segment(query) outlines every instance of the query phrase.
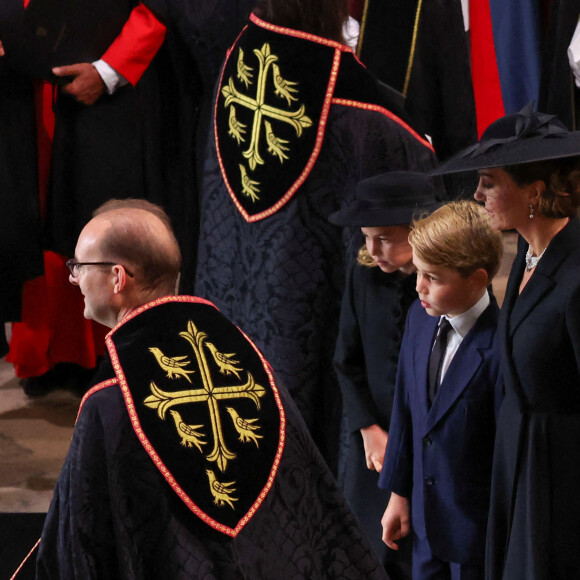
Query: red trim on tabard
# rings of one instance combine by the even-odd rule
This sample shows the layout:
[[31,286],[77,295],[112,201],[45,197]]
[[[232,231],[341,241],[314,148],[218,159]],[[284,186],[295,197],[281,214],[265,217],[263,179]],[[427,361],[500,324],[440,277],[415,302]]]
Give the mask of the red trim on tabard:
[[145,304],[134,310],[125,317],[107,334],[106,339],[117,330],[121,326],[143,312],[153,307],[170,302],[193,303],[198,303],[207,305],[212,307],[219,311],[213,303],[200,297],[188,296],[169,295]]
[[41,539],[38,539],[38,540],[35,544],[21,563],[14,573],[10,578],[10,580],[14,580],[23,567],[30,558],[41,542]]
[[[217,156],[222,176],[230,197],[245,220],[249,223],[256,222],[272,215],[281,209],[291,199],[307,178],[317,160],[321,150],[332,100],[338,76],[341,56],[341,52],[354,52],[350,48],[333,41],[310,34],[269,24],[252,14],[250,18],[254,23],[268,30],[308,40],[329,46],[335,49],[332,66],[323,106],[318,126],[315,144],[311,155],[303,171],[287,191],[273,206],[259,213],[251,215],[243,208],[229,182],[225,169],[219,145],[217,123],[217,110],[220,99],[219,90],[214,106],[214,134]],[[222,87],[223,76],[227,64],[227,60],[222,70],[218,87]],[[227,58],[228,61],[231,54],[231,48]]]
[[470,0],[469,5],[472,76],[476,109],[477,128],[479,137],[490,124],[505,114],[495,49],[489,0]]
[[346,52],[354,52],[350,47],[339,42],[335,41],[309,33],[285,27],[283,27],[269,23],[261,19],[253,13],[250,16],[250,20],[256,25],[273,32],[308,40],[331,47]]
[[286,422],[284,409],[272,374],[270,366],[254,343],[240,330],[259,356],[270,383],[280,415],[280,428],[278,449],[266,484],[248,511],[240,520],[235,528],[231,528],[216,521],[200,509],[179,485],[160,458],[142,430],[129,387],[128,387],[111,335],[121,326],[136,316],[149,309],[169,302],[196,303],[208,305],[218,309],[210,302],[201,298],[189,296],[166,296],[166,297],[153,301],[142,306],[123,319],[106,337],[106,341],[113,367],[120,385],[132,426],[140,442],[168,483],[188,508],[207,524],[216,530],[235,538],[241,530],[253,516],[272,487],[280,462],[285,443],[285,434]]
[[428,140],[422,137],[411,127],[399,117],[384,107],[363,102],[355,101],[347,99],[335,98],[332,100],[332,104],[347,106],[374,111],[382,114],[394,121],[406,130],[412,136],[423,145],[430,149],[431,151],[435,152],[434,148]]

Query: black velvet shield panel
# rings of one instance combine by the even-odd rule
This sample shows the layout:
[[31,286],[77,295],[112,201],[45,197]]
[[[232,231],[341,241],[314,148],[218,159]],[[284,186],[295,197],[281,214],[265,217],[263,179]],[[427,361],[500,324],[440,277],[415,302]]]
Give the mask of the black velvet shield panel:
[[[269,492],[255,514],[235,538],[217,531],[197,517],[181,500],[154,464],[134,432],[119,385],[113,384],[94,393],[84,403],[46,522],[38,559],[37,577],[64,580],[76,578],[91,579],[237,579],[387,579],[386,574],[375,558],[311,438],[294,404],[286,391],[280,386],[280,395],[286,418],[286,440],[278,471]],[[98,379],[115,376],[110,361],[106,361]]]

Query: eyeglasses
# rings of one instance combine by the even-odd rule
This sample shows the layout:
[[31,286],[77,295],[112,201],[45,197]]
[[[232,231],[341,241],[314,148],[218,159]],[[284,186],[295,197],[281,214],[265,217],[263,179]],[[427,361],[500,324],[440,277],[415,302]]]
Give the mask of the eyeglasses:
[[[70,272],[73,277],[78,277],[80,270],[80,266],[89,266],[93,265],[98,266],[112,266],[119,265],[115,262],[78,262],[74,259],[71,259],[66,262],[66,266],[67,266]],[[134,274],[127,269],[124,265],[123,267],[127,275],[134,278]]]

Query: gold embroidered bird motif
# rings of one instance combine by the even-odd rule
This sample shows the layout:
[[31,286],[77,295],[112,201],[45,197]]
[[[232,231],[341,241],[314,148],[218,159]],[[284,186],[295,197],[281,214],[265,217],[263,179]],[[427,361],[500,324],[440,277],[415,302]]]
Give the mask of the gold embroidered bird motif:
[[202,425],[188,425],[184,423],[178,411],[170,410],[170,413],[175,423],[178,433],[181,438],[181,445],[185,447],[191,447],[195,445],[201,453],[202,451],[201,445],[206,445],[206,442],[201,439],[206,436],[201,432],[197,430],[204,426]]
[[296,101],[297,99],[294,94],[299,92],[294,87],[299,83],[285,80],[281,75],[279,66],[275,64],[272,65],[273,73],[273,82],[275,90],[275,94],[281,98],[285,98],[289,106],[291,105],[292,101]]
[[191,380],[188,375],[194,373],[194,370],[187,370],[183,368],[190,364],[190,362],[187,356],[169,357],[165,356],[159,348],[155,347],[151,347],[148,351],[152,352],[161,368],[167,372],[167,378],[173,379],[179,376],[184,376],[191,384]]
[[231,486],[235,485],[235,482],[222,483],[217,480],[214,472],[210,470],[206,470],[210,486],[210,490],[214,498],[214,504],[215,504],[221,507],[227,503],[232,509],[235,509],[233,502],[238,501],[238,499],[230,495],[237,490]]
[[246,125],[237,120],[235,107],[231,105],[230,109],[229,122],[229,135],[233,137],[237,141],[238,145],[246,140],[243,136],[246,131],[245,130]]
[[259,200],[259,196],[257,195],[260,191],[258,187],[259,183],[258,181],[251,180],[247,173],[246,169],[244,165],[240,164],[239,166],[241,173],[242,190],[245,195],[251,198],[254,202]]
[[254,432],[261,428],[257,425],[252,425],[259,419],[244,419],[240,417],[236,410],[231,407],[225,408],[232,418],[233,424],[240,437],[239,440],[245,443],[251,440],[259,447],[258,439],[264,437]]
[[285,151],[289,151],[289,147],[285,146],[289,143],[289,141],[277,137],[273,132],[271,124],[267,121],[265,121],[266,139],[268,146],[268,152],[274,155],[277,155],[281,163],[286,159],[290,159],[285,153]]
[[237,78],[244,83],[247,89],[251,83],[252,75],[253,68],[246,65],[244,61],[244,52],[240,47],[238,56],[237,67]]
[[219,368],[220,372],[225,375],[234,374],[238,379],[240,378],[239,371],[244,370],[240,367],[234,366],[240,362],[232,358],[236,353],[229,353],[225,354],[218,351],[214,344],[210,342],[206,342],[206,345],[210,351],[215,362]]

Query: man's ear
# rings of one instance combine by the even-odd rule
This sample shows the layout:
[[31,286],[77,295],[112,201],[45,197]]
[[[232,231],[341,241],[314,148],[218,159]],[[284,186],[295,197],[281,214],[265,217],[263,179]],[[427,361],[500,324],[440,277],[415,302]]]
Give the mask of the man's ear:
[[127,283],[127,275],[123,266],[119,265],[113,266],[114,281],[113,279],[114,284],[113,291],[115,294],[119,294],[125,287]]

